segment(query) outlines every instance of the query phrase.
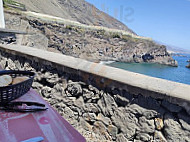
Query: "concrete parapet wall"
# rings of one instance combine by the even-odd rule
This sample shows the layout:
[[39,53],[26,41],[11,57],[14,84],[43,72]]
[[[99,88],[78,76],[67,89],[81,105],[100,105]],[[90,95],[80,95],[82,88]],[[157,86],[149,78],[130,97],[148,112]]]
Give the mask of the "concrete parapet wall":
[[0,45],[0,50],[9,53],[29,58],[30,59],[35,60],[39,62],[43,62],[45,64],[50,64],[54,66],[65,72],[73,75],[75,79],[79,80],[79,79],[87,83],[94,85],[99,88],[109,91],[111,91],[117,88],[117,90],[125,90],[130,93],[138,95],[141,94],[146,96],[150,96],[157,99],[165,99],[170,102],[174,103],[186,108],[187,112],[190,113],[190,95],[189,93],[190,89],[190,85],[183,84],[162,79],[151,77],[144,75],[123,70],[91,62],[85,60],[64,55],[28,47],[12,45]]

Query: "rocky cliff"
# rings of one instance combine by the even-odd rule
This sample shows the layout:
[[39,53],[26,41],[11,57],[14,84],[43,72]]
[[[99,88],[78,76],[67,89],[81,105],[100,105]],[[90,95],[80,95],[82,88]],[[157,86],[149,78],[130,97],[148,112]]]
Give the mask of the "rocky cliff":
[[[74,24],[70,24],[62,22],[62,19],[57,20],[49,19],[47,21],[47,17],[40,18],[36,15],[37,17],[25,14],[6,11],[5,18],[6,16],[6,25],[8,29],[13,29],[23,30],[33,34],[18,35],[13,39],[13,43],[40,48],[51,51],[73,56],[79,58],[81,58],[96,62],[113,60],[111,61],[130,62],[148,62],[159,63],[168,65],[177,66],[177,64],[168,53],[165,46],[162,46],[153,42],[154,41],[137,36],[133,34],[126,34],[121,31],[117,32],[111,29],[103,29],[91,26],[90,28],[86,25],[79,26]],[[7,43],[6,41],[0,43]]]

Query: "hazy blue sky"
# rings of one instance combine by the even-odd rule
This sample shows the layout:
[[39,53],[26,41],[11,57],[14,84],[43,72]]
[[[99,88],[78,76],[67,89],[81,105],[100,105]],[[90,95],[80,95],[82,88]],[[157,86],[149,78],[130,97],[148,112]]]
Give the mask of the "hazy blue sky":
[[99,9],[111,15],[124,23],[139,35],[153,38],[154,40],[162,42],[167,44],[176,46],[181,48],[190,49],[190,0],[85,0],[95,5]]

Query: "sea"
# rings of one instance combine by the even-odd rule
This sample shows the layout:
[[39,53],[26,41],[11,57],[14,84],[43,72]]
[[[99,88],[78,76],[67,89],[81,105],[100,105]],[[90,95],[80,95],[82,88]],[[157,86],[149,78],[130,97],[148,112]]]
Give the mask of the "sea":
[[178,54],[173,56],[173,57],[178,63],[178,67],[173,67],[165,65],[158,64],[152,63],[129,63],[115,62],[108,64],[110,66],[134,72],[150,76],[159,78],[173,81],[190,85],[190,69],[185,67],[189,63],[186,61],[190,60],[190,54]]

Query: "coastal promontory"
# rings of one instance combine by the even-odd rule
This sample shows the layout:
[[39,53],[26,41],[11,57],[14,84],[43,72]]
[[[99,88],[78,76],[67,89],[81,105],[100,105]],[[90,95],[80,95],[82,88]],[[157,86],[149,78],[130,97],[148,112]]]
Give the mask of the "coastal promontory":
[[[83,0],[79,0],[75,1],[73,0],[61,2],[56,0],[56,4],[60,6],[60,7],[56,9],[45,7],[41,4],[44,2],[39,1],[37,6],[32,0],[29,0],[29,2],[19,1],[25,5],[27,11],[16,10],[13,8],[5,8],[5,14],[6,28],[8,29],[21,30],[27,32],[27,34],[21,35],[9,35],[3,36],[0,40],[1,43],[8,44],[18,44],[37,48],[75,57],[84,59],[95,62],[106,61],[131,62],[142,63],[140,62],[157,63],[173,66],[178,66],[177,63],[171,56],[164,45],[159,45],[149,38],[139,36],[134,32],[126,26],[112,17],[102,12],[101,13],[102,17],[98,18],[94,18],[93,13],[89,12],[88,14],[84,12],[84,8],[93,6]],[[75,17],[71,12],[75,9],[74,5],[78,5],[79,10],[75,13]],[[47,11],[53,11],[51,16]],[[58,12],[62,10],[63,11],[62,15]],[[100,12],[97,8],[96,13]],[[103,21],[98,23],[97,20]],[[50,0],[47,1],[47,3],[51,1]],[[89,17],[89,13],[92,14]],[[86,9],[90,10],[90,8]]]

